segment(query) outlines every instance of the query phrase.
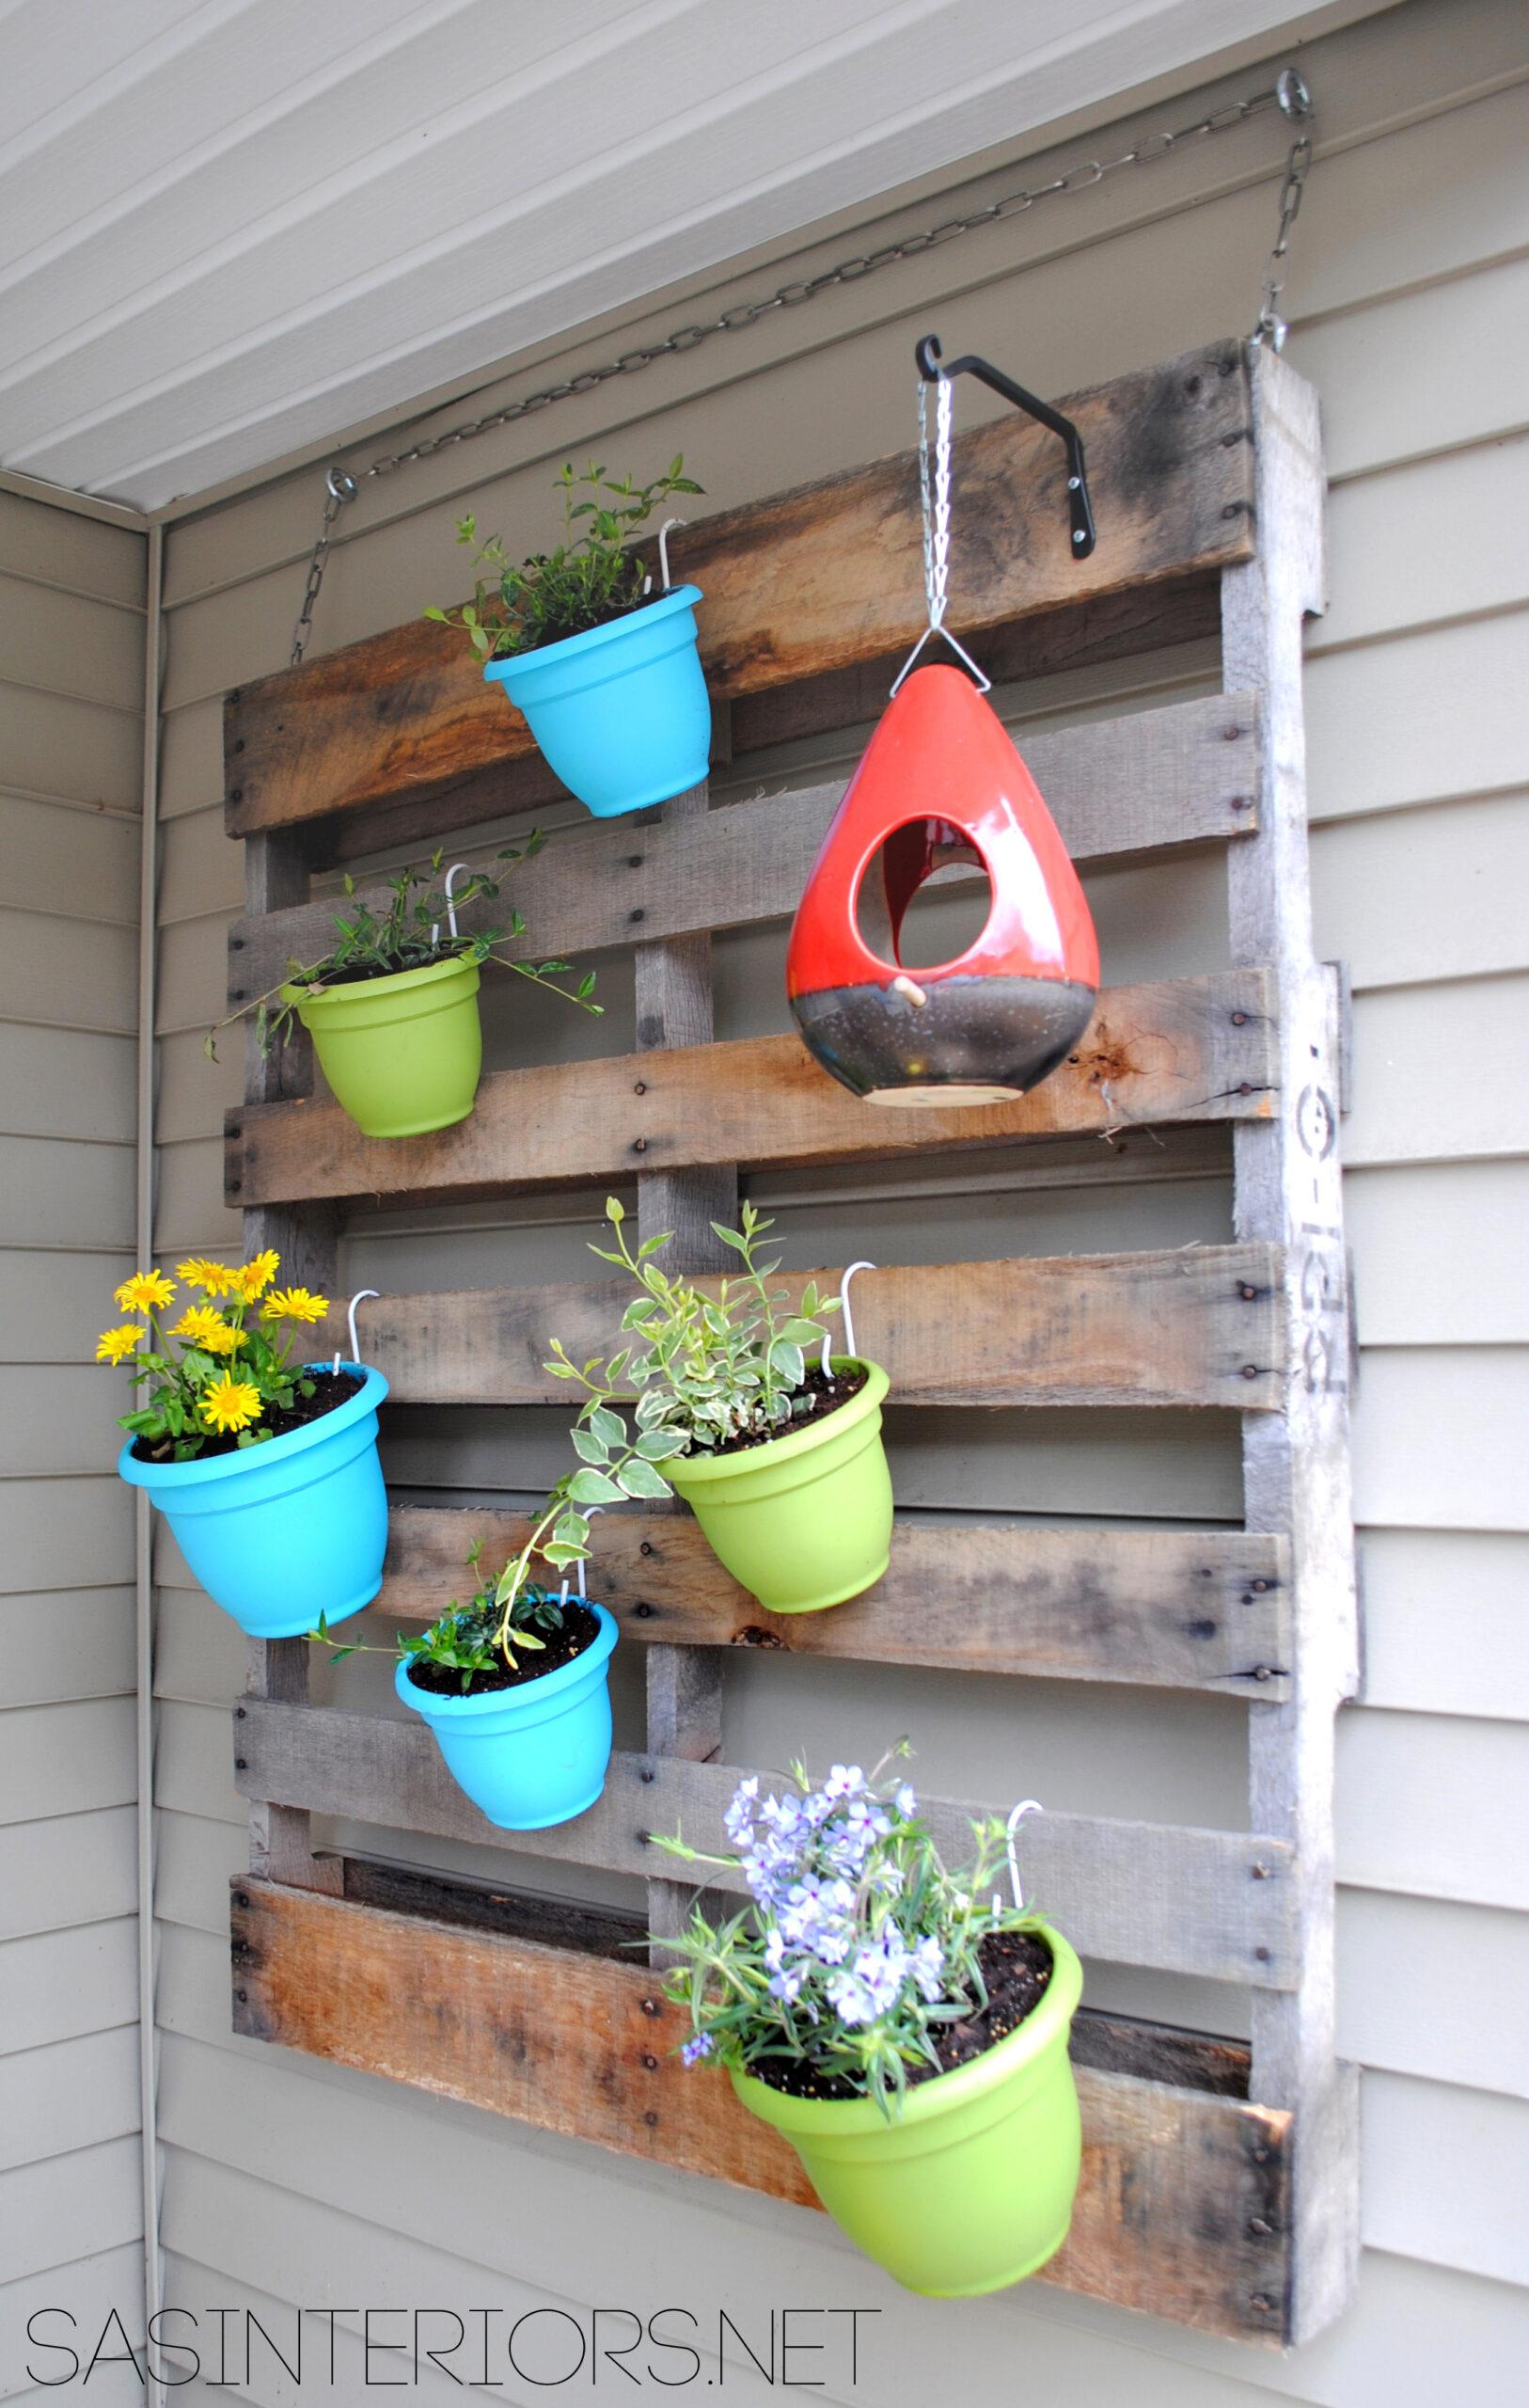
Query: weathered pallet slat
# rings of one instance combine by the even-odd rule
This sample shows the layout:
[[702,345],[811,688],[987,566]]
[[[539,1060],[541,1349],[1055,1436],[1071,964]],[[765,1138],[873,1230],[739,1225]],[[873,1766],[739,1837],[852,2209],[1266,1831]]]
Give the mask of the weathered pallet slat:
[[[780,2137],[739,2106],[723,2076],[684,2069],[676,2053],[685,2020],[646,1968],[236,1878],[232,1909],[234,2026],[239,2033],[327,2057],[565,2135],[811,2207],[816,2204],[798,2161]],[[1039,2279],[1244,2340],[1277,2343],[1284,2337],[1286,2263],[1284,2208],[1289,2116],[1223,2095],[1091,2067],[1082,2025],[1074,2055],[1085,2134],[1083,2172],[1069,2242]]]
[[[954,450],[954,507],[958,522],[985,532],[967,557],[952,605],[951,624],[964,633],[1226,565],[1252,551],[1248,373],[1238,345],[1222,343],[1065,400],[1087,445],[1099,541],[1090,559],[1073,556],[1064,504],[1064,465],[1054,436],[1013,415],[960,436]],[[670,551],[676,577],[701,586],[701,645],[712,691],[726,700],[824,674],[910,644],[924,620],[916,454],[910,451],[680,531]],[[532,750],[526,724],[485,682],[462,638],[421,620],[245,687],[229,700],[225,732],[232,771],[227,808],[229,832],[239,835],[434,789]]]
[[[844,787],[838,782],[728,805],[723,816],[678,813],[658,826],[605,825],[559,836],[541,855],[514,869],[506,890],[524,915],[538,958],[588,953],[788,917],[794,913]],[[1115,862],[1253,833],[1259,763],[1256,713],[1242,698],[1222,696],[1044,735],[1025,743],[1026,757],[1076,861]],[[229,1006],[267,992],[297,962],[319,960],[333,943],[333,902],[323,900],[237,922],[229,932]],[[465,906],[459,920],[465,934],[503,924],[506,895]],[[386,910],[387,889],[362,886],[356,900],[381,913]]]
[[983,1149],[1021,1137],[1112,1133],[1135,1124],[1260,1118],[1271,1111],[1272,1035],[1261,974],[1254,970],[1105,990],[1076,1054],[1017,1103],[971,1109],[888,1112],[854,1100],[814,1064],[796,1036],[767,1037],[580,1063],[574,1111],[569,1069],[539,1066],[484,1077],[470,1119],[431,1136],[370,1141],[331,1099],[232,1108],[227,1117],[226,1192],[232,1206],[360,1196],[467,1198],[610,1181],[648,1170],[881,1160],[920,1152]]
[[[636,1509],[609,1513],[598,1523],[590,1590],[615,1614],[627,1639],[653,1648],[754,1646],[850,1660],[1198,1689],[1216,1696],[1269,1700],[1286,1694],[1286,1616],[1282,1549],[1275,1540],[1235,1532],[1097,1531],[975,1524],[897,1525],[889,1574],[866,1595],[823,1615],[771,1616],[722,1570],[692,1518]],[[481,1536],[487,1562],[502,1562],[527,1541],[528,1517],[491,1510],[394,1507],[383,1592],[373,1612],[402,1620],[431,1621],[460,1588],[467,1545]]]
[[[884,1269],[859,1273],[855,1289],[856,1346],[888,1370],[897,1403],[1181,1405],[1271,1408],[1279,1402],[1284,1347],[1280,1318],[1269,1303],[1280,1275],[1277,1256],[1267,1248],[1194,1246],[1178,1250]],[[572,1391],[544,1369],[556,1336],[575,1362],[615,1352],[631,1286],[603,1280],[582,1285],[464,1291],[380,1299],[367,1312],[369,1348],[398,1402],[567,1402]],[[842,1275],[838,1268],[804,1273],[831,1294]],[[343,1322],[331,1322],[318,1353],[340,1341]]]
[[[692,1846],[726,1852],[721,1815],[742,1775],[738,1767],[617,1751],[604,1795],[587,1814],[556,1829],[518,1834],[490,1825],[451,1779],[430,1732],[420,1722],[246,1699],[235,1708],[236,1782],[243,1794],[360,1821],[483,1844],[640,1877],[674,1876],[674,1862],[651,1844],[651,1833],[682,1831]],[[1032,1895],[1065,1902],[1068,1935],[1084,1956],[1284,1989],[1297,1979],[1290,1941],[1289,1851],[1256,1835],[1051,1814],[1027,1822],[1023,1859]],[[926,1798],[922,1803],[951,1863],[970,1856],[969,1819],[993,1808]],[[738,1877],[723,1874],[718,1885],[736,1888]]]

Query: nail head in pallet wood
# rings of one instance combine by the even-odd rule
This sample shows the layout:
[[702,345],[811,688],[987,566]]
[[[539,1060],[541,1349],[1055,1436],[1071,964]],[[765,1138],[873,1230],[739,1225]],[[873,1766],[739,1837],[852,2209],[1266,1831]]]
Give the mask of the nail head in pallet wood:
[[[859,1350],[889,1370],[896,1403],[923,1405],[1083,1404],[1278,1407],[1285,1343],[1273,1300],[1280,1277],[1277,1252],[1265,1247],[1193,1246],[1176,1250],[883,1269],[859,1273],[855,1289],[855,1336]],[[569,1388],[544,1370],[557,1336],[575,1362],[614,1351],[631,1286],[603,1281],[583,1285],[466,1291],[380,1299],[367,1314],[370,1357],[389,1380],[396,1402],[529,1403],[568,1401]],[[838,1268],[801,1274],[833,1294],[843,1275]],[[325,1328],[323,1349],[339,1342],[343,1321]]]
[[[235,1881],[232,1915],[234,2029],[244,2036],[283,2044],[658,2164],[722,2179],[810,2208],[816,2203],[798,2161],[779,2134],[742,2109],[721,2074],[685,2069],[676,2053],[685,2020],[645,1968],[260,1883]],[[1285,2172],[1289,2116],[1218,2094],[1075,2063],[1085,2137],[1082,2173],[1069,2242],[1038,2279],[1233,2337],[1277,2343],[1284,2337],[1286,2265]]]
[[[1280,1543],[1237,1532],[1096,1531],[973,1524],[896,1525],[889,1574],[867,1594],[827,1614],[771,1616],[721,1569],[694,1520],[638,1510],[605,1515],[596,1527],[591,1586],[630,1639],[656,1650],[761,1647],[855,1661],[915,1663],[943,1669],[1180,1687],[1269,1702],[1286,1694],[1286,1606]],[[506,1560],[527,1542],[528,1517],[477,1509],[393,1508],[379,1615],[432,1621],[460,1578],[468,1543],[481,1535],[488,1561]]]
[[[542,854],[513,869],[510,883],[540,957],[581,954],[790,917],[794,913],[844,789],[839,782],[669,817],[658,827],[610,826],[560,835]],[[1025,742],[1025,755],[1075,861],[1114,862],[1251,834],[1255,828],[1258,750],[1255,712],[1247,699],[1221,696],[1039,736]],[[292,961],[317,961],[331,948],[336,903],[332,898],[238,922],[229,933],[229,1004],[234,1006],[270,990]],[[482,897],[459,915],[465,934],[503,924],[503,902]],[[389,891],[382,884],[359,890],[357,903],[385,913]]]
[[[670,1877],[673,1864],[650,1844],[653,1831],[676,1832],[704,1851],[727,1851],[722,1814],[743,1774],[738,1767],[617,1751],[611,1760],[606,1790],[593,1809],[571,1824],[517,1835],[489,1823],[450,1778],[430,1731],[417,1721],[246,1700],[235,1727],[244,1766],[234,1775],[240,1792],[366,1823],[500,1847],[643,1878]],[[1267,1988],[1289,1988],[1297,1978],[1288,1899],[1290,1851],[1260,1836],[1048,1813],[1026,1823],[1022,1860],[1028,1891],[1038,1899],[1065,1901],[1067,1933],[1084,1956]],[[994,1809],[927,1798],[922,1807],[949,1862],[960,1863],[971,1854],[970,1818]],[[734,1890],[740,1877],[719,1873],[717,1886]]]
[[[1252,547],[1247,372],[1238,346],[1225,343],[1065,399],[1087,447],[1099,540],[1091,558],[1079,562],[1069,544],[1061,455],[1051,435],[1012,413],[958,437],[954,452],[955,523],[974,531],[956,577],[951,624],[963,634],[1246,559]],[[910,644],[924,620],[917,453],[907,452],[680,531],[670,551],[676,577],[701,585],[701,648],[713,692],[728,700],[820,675]],[[229,791],[227,824],[235,836],[433,789],[532,751],[528,729],[491,689],[460,636],[421,620],[254,683],[229,699],[224,730],[238,773]]]
[[1254,970],[1105,990],[1076,1054],[1032,1092],[1012,1105],[896,1113],[860,1103],[826,1075],[791,1035],[497,1072],[483,1079],[471,1118],[433,1135],[390,1141],[370,1140],[331,1099],[231,1109],[227,1117],[226,1186],[230,1204],[350,1196],[468,1198],[623,1180],[644,1170],[883,1160],[932,1150],[973,1150],[1025,1137],[1114,1133],[1134,1125],[1268,1117],[1273,1043],[1262,974]]

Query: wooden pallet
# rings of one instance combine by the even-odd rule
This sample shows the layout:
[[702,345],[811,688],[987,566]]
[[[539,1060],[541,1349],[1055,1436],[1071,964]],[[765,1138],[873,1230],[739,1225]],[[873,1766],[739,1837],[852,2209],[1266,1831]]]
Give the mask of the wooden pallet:
[[[1223,2335],[1276,2344],[1307,2337],[1344,2305],[1357,2256],[1356,2083],[1333,2039],[1332,1727],[1357,1661],[1347,1426],[1348,1338],[1338,1172],[1339,982],[1311,953],[1300,668],[1302,616],[1322,607],[1321,468],[1315,398],[1277,358],[1226,343],[1068,401],[1088,440],[1100,542],[1089,562],[1070,559],[1055,446],[1014,418],[957,442],[954,506],[997,532],[965,569],[955,624],[1001,676],[1107,658],[1220,627],[1224,693],[1037,739],[1029,755],[1077,859],[1110,863],[1219,846],[1228,857],[1230,968],[1104,993],[1079,1050],[1037,1093],[1001,1109],[884,1116],[849,1100],[787,1038],[714,1042],[710,935],[791,912],[841,790],[828,785],[711,810],[702,786],[655,816],[566,835],[519,874],[516,899],[549,952],[634,946],[638,1050],[625,1057],[492,1074],[460,1128],[392,1146],[367,1140],[313,1085],[303,1054],[249,1062],[245,1103],[228,1118],[228,1195],[296,1277],[334,1292],[340,1211],[355,1198],[449,1200],[637,1180],[641,1232],[674,1229],[676,1260],[700,1276],[723,1268],[710,1222],[733,1216],[738,1169],[1014,1146],[1031,1162],[1126,1125],[1229,1128],[1236,1243],[1173,1252],[870,1272],[856,1286],[857,1331],[903,1400],[932,1405],[1185,1405],[1240,1416],[1246,1527],[1202,1533],[898,1526],[887,1578],[855,1605],[802,1620],[771,1618],[725,1578],[682,1511],[634,1509],[601,1525],[600,1592],[644,1656],[647,1747],[615,1758],[602,1802],[578,1822],[520,1840],[489,1826],[447,1776],[426,1728],[311,1704],[303,1642],[255,1645],[234,1724],[236,1780],[252,1801],[252,1874],[234,1884],[235,2027],[663,2163],[812,2205],[796,2159],[713,2078],[676,2069],[675,2017],[621,1919],[312,1851],[314,1812],[499,1848],[511,1881],[515,1851],[645,1878],[653,1931],[672,1934],[689,1893],[655,1869],[653,1830],[713,1844],[739,1768],[721,1764],[721,1649],[742,1645],[944,1669],[1189,1689],[1237,1702],[1249,1720],[1250,1830],[1237,1834],[1051,1814],[1027,1827],[1026,1865],[1085,1956],[1232,1983],[1253,1996],[1251,2048],[1084,2012],[1075,2033],[1086,2162],[1072,2239],[1042,2278]],[[230,1001],[243,1002],[323,943],[329,908],[309,895],[314,868],[504,815],[552,790],[521,724],[439,631],[419,623],[260,682],[228,700],[229,831],[246,842],[247,911],[230,935]],[[921,616],[916,462],[910,453],[687,530],[674,554],[706,592],[701,638],[723,750],[764,743],[870,717]],[[550,1336],[604,1352],[626,1292],[597,1283],[384,1299],[368,1312],[368,1349],[401,1401],[542,1402],[561,1398],[542,1369]],[[495,1559],[525,1531],[518,1514],[396,1509],[379,1621],[433,1617],[459,1570],[468,1523]],[[959,1854],[980,1800],[931,1807]]]

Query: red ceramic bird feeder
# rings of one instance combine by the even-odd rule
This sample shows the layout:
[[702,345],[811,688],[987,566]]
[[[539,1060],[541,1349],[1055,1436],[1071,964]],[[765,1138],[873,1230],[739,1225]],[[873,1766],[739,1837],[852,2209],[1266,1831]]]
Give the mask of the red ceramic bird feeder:
[[[1075,1046],[1091,1018],[1100,978],[1097,943],[1080,880],[1035,783],[985,696],[988,684],[944,624],[949,547],[950,385],[932,337],[919,346],[920,368],[938,392],[936,470],[931,490],[920,386],[925,575],[931,615],[831,825],[798,909],[788,949],[787,992],[801,1037],[823,1068],[859,1097],[885,1104],[969,1107],[1010,1101],[1040,1083]],[[986,875],[991,903],[981,933],[961,954],[932,968],[906,969],[899,949],[905,917],[919,888],[947,863],[967,863]],[[1069,438],[1070,496],[1077,556],[1094,547],[1080,444],[1069,423],[1039,404],[1034,411]],[[931,635],[941,635],[969,668],[912,665]],[[959,361],[949,373],[970,368],[1028,407],[1032,399],[980,361]]]

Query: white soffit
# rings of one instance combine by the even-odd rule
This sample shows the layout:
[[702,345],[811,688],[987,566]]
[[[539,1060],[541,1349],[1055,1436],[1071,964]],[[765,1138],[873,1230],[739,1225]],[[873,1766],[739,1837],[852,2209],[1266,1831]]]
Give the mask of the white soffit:
[[150,509],[220,483],[795,230],[1290,21],[1288,0],[0,0],[0,467]]

